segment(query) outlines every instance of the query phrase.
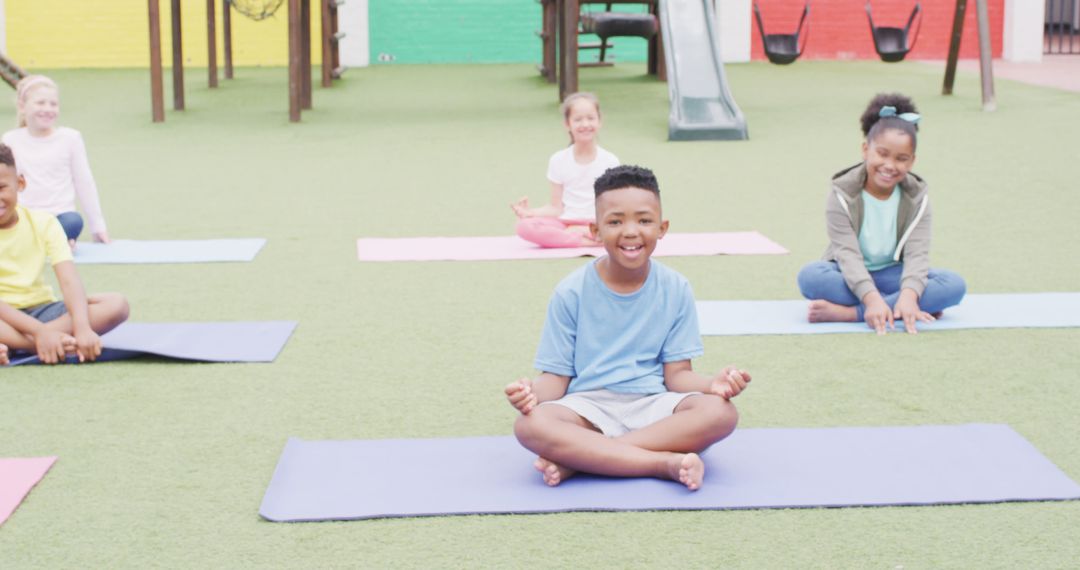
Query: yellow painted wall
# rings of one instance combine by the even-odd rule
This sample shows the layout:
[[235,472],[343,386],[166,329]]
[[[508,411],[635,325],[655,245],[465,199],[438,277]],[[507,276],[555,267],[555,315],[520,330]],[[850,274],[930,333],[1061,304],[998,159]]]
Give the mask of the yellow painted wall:
[[[3,0],[6,15],[7,53],[15,62],[31,71],[40,68],[120,67],[147,67],[149,63],[149,0]],[[283,66],[287,64],[287,0],[273,17],[256,22],[234,11],[232,16],[233,63],[237,66]],[[207,0],[181,0],[184,66],[207,67]],[[163,64],[170,67],[172,61],[170,11],[171,0],[154,0],[160,2]],[[319,2],[312,0],[312,57],[315,63],[320,62]],[[219,66],[223,65],[223,31],[221,19],[222,0],[214,0],[217,25],[217,56]]]

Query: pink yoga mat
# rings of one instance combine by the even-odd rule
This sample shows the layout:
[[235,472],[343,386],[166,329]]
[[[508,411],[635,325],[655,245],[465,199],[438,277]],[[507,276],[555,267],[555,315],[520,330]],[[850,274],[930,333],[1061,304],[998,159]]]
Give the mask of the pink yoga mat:
[[[568,258],[604,255],[603,247],[560,248],[542,248],[515,236],[486,237],[385,238],[360,238],[357,243],[358,256],[361,261],[458,261]],[[654,253],[655,256],[748,255],[759,254],[785,254],[789,251],[755,231],[745,232],[698,233],[671,233],[661,239]]]
[[49,457],[27,458],[0,458],[0,525],[2,525],[14,511],[34,486],[40,481],[56,460],[55,456]]

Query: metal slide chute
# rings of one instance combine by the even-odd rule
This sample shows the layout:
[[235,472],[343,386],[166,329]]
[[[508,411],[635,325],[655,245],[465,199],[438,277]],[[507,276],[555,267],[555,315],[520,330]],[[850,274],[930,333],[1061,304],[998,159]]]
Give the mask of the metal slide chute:
[[748,138],[746,122],[728,87],[719,48],[720,42],[712,0],[659,0],[660,18],[670,99],[669,140],[739,140]]

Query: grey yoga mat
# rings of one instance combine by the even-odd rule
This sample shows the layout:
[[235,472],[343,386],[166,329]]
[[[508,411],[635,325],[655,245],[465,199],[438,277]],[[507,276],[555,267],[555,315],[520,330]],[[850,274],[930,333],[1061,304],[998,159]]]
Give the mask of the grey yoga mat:
[[289,439],[276,467],[259,511],[267,520],[285,522],[488,513],[534,513],[572,511],[671,510],[908,505],[1080,499],[1080,487],[1021,436],[1004,424],[972,424],[949,426],[869,427],[802,429],[776,428],[739,430],[703,454],[707,467],[703,487],[694,493],[674,482],[651,479],[621,479],[579,475],[554,488],[546,487],[532,465],[534,457],[510,436],[443,439],[317,441]]
[[251,262],[267,241],[261,238],[245,239],[172,240],[156,241],[116,240],[108,244],[79,242],[73,254],[75,262],[79,264],[149,264],[172,263],[235,262]]
[[[297,325],[296,321],[241,321],[237,322],[125,323],[102,337],[103,352],[101,361],[116,360],[147,354],[185,360],[216,362],[272,362],[282,349]],[[20,358],[12,358],[12,365],[41,363],[36,356],[25,356]]]
[[[930,331],[981,328],[1019,328],[1080,327],[1080,293],[1025,293],[1021,294],[968,294],[959,305],[945,310],[942,317],[931,323],[918,322],[917,327],[919,331]],[[842,323],[811,323],[807,321],[808,300],[783,300],[779,301],[698,301],[697,306],[701,335],[811,334],[874,332],[864,322]],[[896,331],[903,332],[903,322],[896,324]]]

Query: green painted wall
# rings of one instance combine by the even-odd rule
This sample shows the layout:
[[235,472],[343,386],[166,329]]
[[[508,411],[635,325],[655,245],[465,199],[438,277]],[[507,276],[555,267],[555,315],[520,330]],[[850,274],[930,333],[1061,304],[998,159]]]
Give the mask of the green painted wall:
[[[494,63],[539,62],[541,55],[541,41],[535,33],[541,26],[541,5],[534,0],[370,0],[369,6],[371,64],[404,63]],[[612,52],[616,61],[645,61],[647,44],[639,38],[617,38],[611,41],[617,46]],[[596,50],[582,50],[580,58],[583,62],[596,60]],[[595,36],[582,36],[582,43],[595,42]],[[642,6],[627,6],[624,11],[641,11]],[[585,9],[603,9],[602,4]]]

